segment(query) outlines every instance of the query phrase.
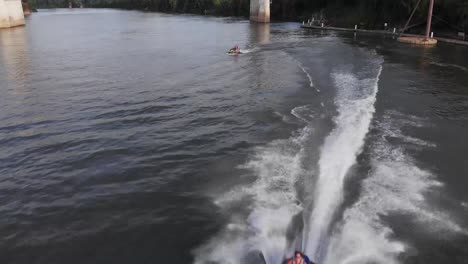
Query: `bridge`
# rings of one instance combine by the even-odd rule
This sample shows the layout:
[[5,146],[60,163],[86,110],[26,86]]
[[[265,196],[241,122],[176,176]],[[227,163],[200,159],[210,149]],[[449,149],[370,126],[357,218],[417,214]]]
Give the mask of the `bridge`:
[[23,25],[25,24],[23,9],[21,0],[0,0],[0,28],[5,28]]
[[251,0],[250,3],[250,19],[252,22],[265,23],[269,23],[270,21],[270,0]]
[[[0,28],[6,28],[24,25],[25,24],[24,15],[29,13],[28,7],[26,8],[24,14],[21,0],[0,0]],[[250,19],[252,22],[263,23],[270,23],[270,0],[250,0]],[[70,0],[69,3],[70,7],[72,7],[72,1]],[[80,1],[80,7],[83,7],[82,1]]]

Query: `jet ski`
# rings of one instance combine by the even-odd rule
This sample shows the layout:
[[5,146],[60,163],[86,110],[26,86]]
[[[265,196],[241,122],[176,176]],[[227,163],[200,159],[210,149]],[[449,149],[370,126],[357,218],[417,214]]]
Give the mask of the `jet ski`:
[[227,52],[225,53],[232,56],[242,54],[242,52],[238,51],[234,51],[230,50]]
[[240,50],[239,46],[236,45],[236,46],[232,48],[228,51],[227,50],[226,54],[231,55],[237,55],[242,54],[241,50]]

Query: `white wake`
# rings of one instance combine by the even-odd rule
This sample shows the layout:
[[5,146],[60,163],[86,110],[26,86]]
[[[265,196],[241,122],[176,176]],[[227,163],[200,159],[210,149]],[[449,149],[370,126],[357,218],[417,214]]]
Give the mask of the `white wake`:
[[[331,76],[336,92],[335,102],[337,114],[334,118],[334,128],[325,138],[320,150],[318,164],[311,162],[309,141],[315,137],[313,123],[320,116],[313,104],[293,108],[291,114],[307,125],[297,135],[285,140],[276,140],[264,147],[257,148],[254,155],[242,167],[251,173],[256,179],[252,184],[236,188],[216,200],[216,204],[231,213],[230,222],[223,230],[195,252],[197,264],[209,263],[246,264],[254,263],[279,264],[299,245],[310,258],[319,264],[359,264],[363,263],[400,264],[399,256],[409,247],[405,243],[395,240],[392,228],[380,218],[396,213],[410,214],[415,221],[431,226],[432,232],[457,233],[467,231],[451,219],[450,215],[428,205],[424,196],[432,189],[441,187],[434,174],[427,170],[419,168],[414,160],[405,151],[404,146],[409,145],[414,148],[434,148],[435,144],[403,133],[401,128],[405,126],[426,126],[424,120],[390,111],[386,112],[381,119],[373,121],[383,61],[375,54],[370,54],[364,67],[359,68],[352,65],[340,65],[338,70],[332,71]],[[361,175],[359,197],[342,212],[346,179],[365,143],[370,145],[364,156],[369,155],[368,175]],[[304,221],[298,229],[300,233],[291,241],[291,226],[296,225],[292,219]],[[299,197],[297,187],[303,184],[304,196]],[[312,78],[305,68],[300,65],[313,87]],[[373,123],[376,127],[372,134],[368,135]],[[391,139],[400,141],[393,146]],[[358,56],[367,57],[364,52]]]
[[350,72],[339,72],[332,74],[337,90],[337,98],[336,103],[338,110],[338,115],[335,119],[336,128],[327,136],[321,150],[319,165],[319,177],[315,189],[313,201],[313,209],[308,223],[304,232],[304,251],[316,260],[321,261],[325,255],[324,246],[327,246],[327,238],[332,218],[341,204],[345,177],[348,171],[355,162],[357,156],[361,150],[375,110],[374,106],[378,89],[379,78],[382,70],[381,61],[375,61],[375,72],[373,76],[360,79],[354,74]]
[[310,129],[306,127],[295,137],[284,140],[277,140],[264,147],[258,148],[253,158],[242,167],[254,173],[257,178],[255,182],[250,185],[237,188],[216,200],[216,204],[223,208],[228,208],[248,200],[247,209],[251,212],[246,215],[240,213],[239,215],[233,214],[231,218],[231,223],[208,243],[195,252],[196,258],[195,263],[223,263],[236,264],[247,263],[245,259],[251,253],[257,252],[256,256],[262,254],[267,264],[278,264],[282,262],[287,244],[286,233],[292,216],[301,211],[302,207],[296,196],[295,185],[302,173],[300,162],[302,158],[304,141],[310,133]]
[[345,211],[341,224],[334,232],[326,254],[325,264],[347,264],[370,263],[395,264],[400,263],[398,256],[409,247],[393,238],[393,230],[384,223],[380,218],[395,212],[409,214],[413,216],[415,220],[432,228],[426,232],[441,232],[445,234],[466,232],[445,213],[430,206],[425,200],[424,194],[434,188],[441,188],[441,183],[436,180],[434,174],[417,166],[413,158],[406,154],[403,147],[392,145],[388,140],[394,138],[402,140],[404,145],[410,145],[414,148],[421,148],[436,147],[433,143],[428,142],[405,135],[400,128],[404,126],[424,126],[424,120],[412,116],[404,115],[394,112],[388,112],[377,124],[376,128],[379,131],[371,148],[371,169],[367,178],[363,181],[361,194],[357,202]]

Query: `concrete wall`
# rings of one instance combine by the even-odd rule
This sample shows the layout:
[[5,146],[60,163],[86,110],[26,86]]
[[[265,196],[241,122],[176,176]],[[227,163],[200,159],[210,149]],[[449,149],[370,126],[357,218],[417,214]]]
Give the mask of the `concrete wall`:
[[269,23],[270,21],[270,0],[251,0],[250,3],[250,19],[252,22]]
[[5,28],[17,26],[26,24],[25,23],[24,17],[21,0],[0,0],[0,28]]

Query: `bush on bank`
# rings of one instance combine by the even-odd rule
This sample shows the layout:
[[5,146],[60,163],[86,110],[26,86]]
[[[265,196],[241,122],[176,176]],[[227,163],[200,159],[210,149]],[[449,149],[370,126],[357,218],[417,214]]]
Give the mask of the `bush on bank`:
[[[291,20],[295,21],[306,20],[313,17],[325,19],[327,23],[339,26],[352,26],[356,24],[366,28],[381,28],[384,22],[396,27],[403,26],[419,0],[272,0],[271,9],[272,18],[279,20]],[[35,0],[39,8],[50,7],[68,7],[69,1],[73,2],[75,6],[79,6],[80,1],[87,7],[101,7],[182,13],[190,13],[229,16],[248,16],[250,1],[246,0]],[[453,30],[468,31],[468,0],[435,0],[434,19],[434,25]],[[429,0],[421,0],[412,24],[424,23],[427,15]]]

